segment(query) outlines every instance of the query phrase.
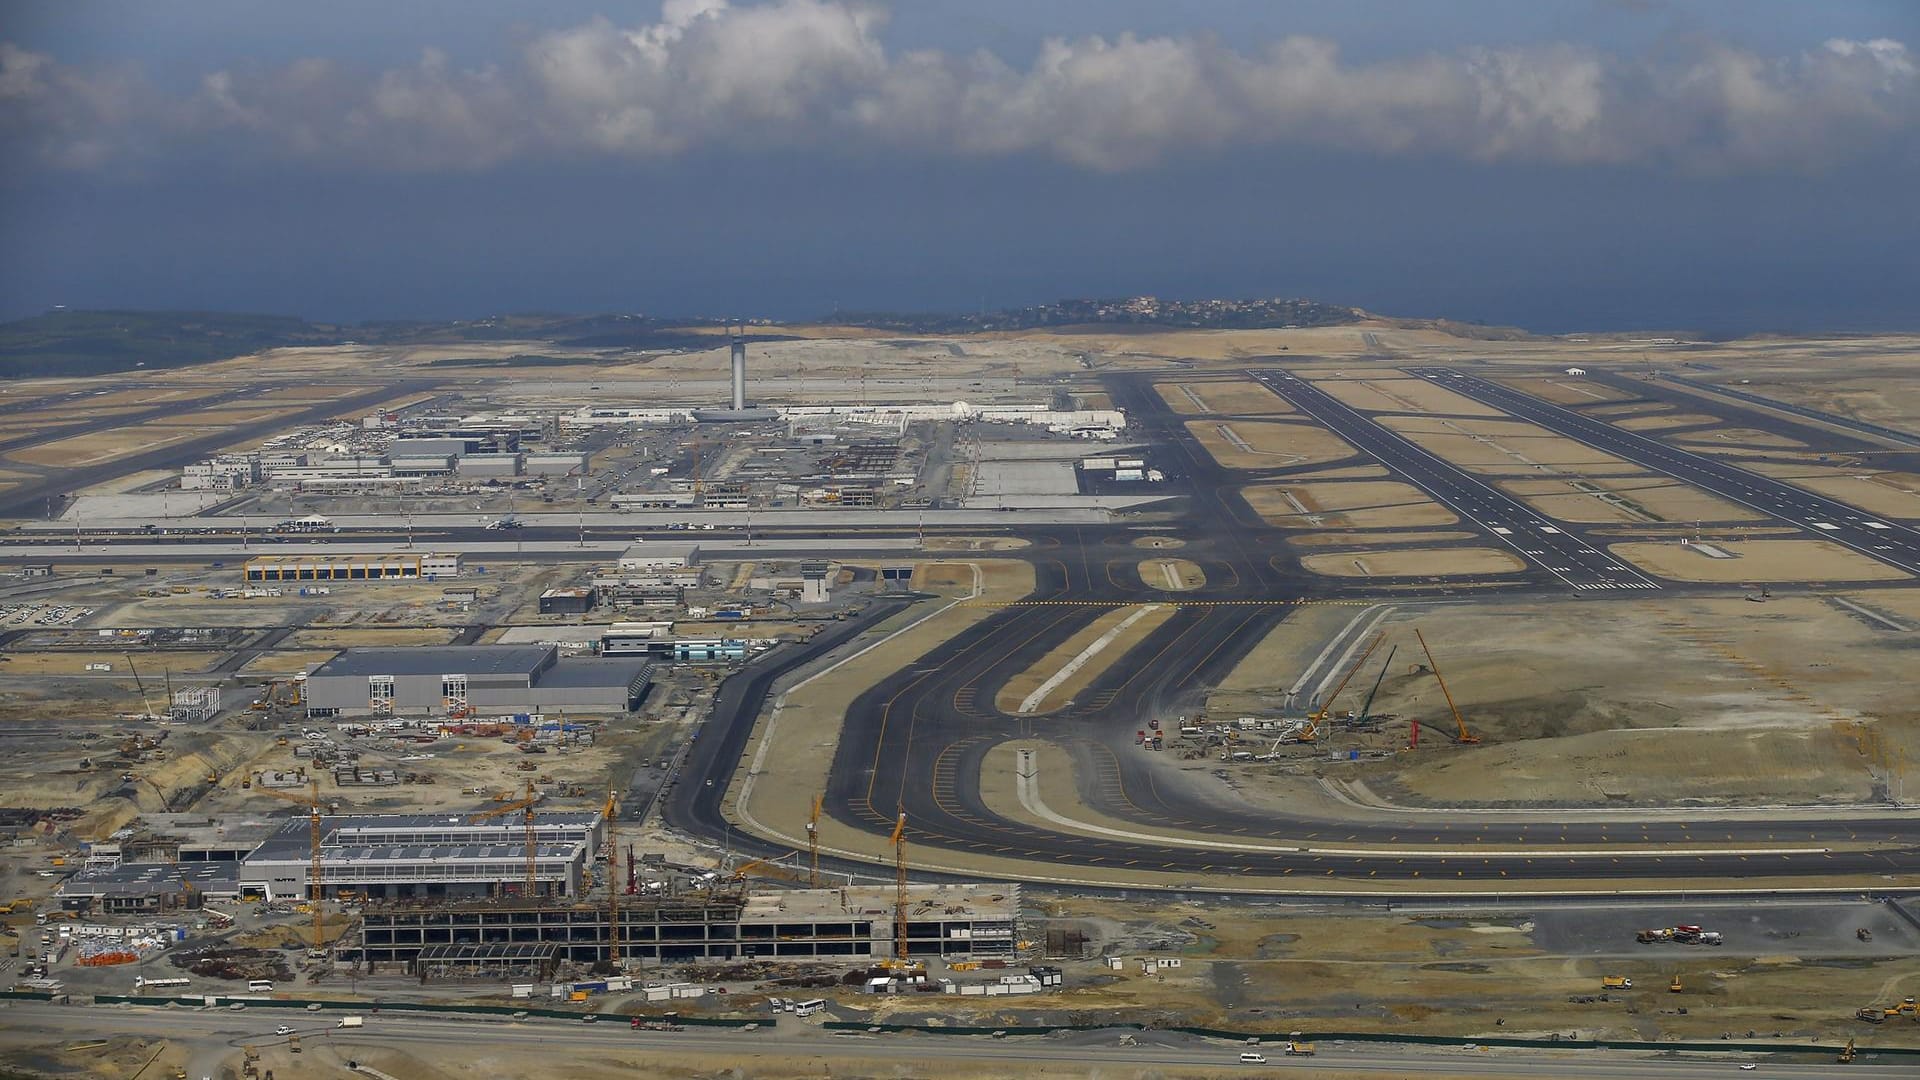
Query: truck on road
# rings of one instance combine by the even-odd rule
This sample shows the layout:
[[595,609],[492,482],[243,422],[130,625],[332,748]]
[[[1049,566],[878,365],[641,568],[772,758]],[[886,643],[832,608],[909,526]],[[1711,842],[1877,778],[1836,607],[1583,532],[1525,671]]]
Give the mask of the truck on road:
[[365,1017],[357,1015],[352,1015],[341,1018],[336,1025],[339,1028],[359,1028],[364,1027]]

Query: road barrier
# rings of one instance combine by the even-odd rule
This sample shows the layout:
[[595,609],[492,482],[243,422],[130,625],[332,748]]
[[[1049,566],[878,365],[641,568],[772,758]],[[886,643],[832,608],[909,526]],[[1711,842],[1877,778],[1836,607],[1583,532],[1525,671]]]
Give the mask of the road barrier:
[[[490,1017],[524,1015],[528,1017],[577,1021],[593,1015],[600,1022],[627,1023],[637,1018],[643,1023],[726,1028],[775,1027],[775,1018],[704,1017],[663,1014],[592,1012],[544,1008],[526,1008],[509,1005],[468,1005],[413,1002],[313,1000],[216,994],[216,1008],[238,1003],[255,1008],[309,1011],[309,1007],[365,1014],[378,1012],[451,1014]],[[121,1004],[162,1007],[168,1006],[206,1008],[206,995],[158,996],[100,994],[92,996],[95,1004]],[[11,996],[48,1000],[52,995],[29,995],[17,992]]]
[[[1282,1033],[1236,1031],[1208,1028],[1126,1024],[972,1027],[952,1026],[930,1027],[911,1025],[829,1021],[821,1026],[831,1030],[942,1035],[988,1036],[1047,1035],[1058,1032],[1123,1031],[1170,1031],[1240,1043],[1283,1044],[1289,1041],[1320,1042],[1349,1042],[1465,1048],[1495,1047],[1534,1050],[1567,1049],[1723,1053],[1805,1054],[1838,1055],[1844,1048],[1838,1045],[1738,1042],[1729,1040],[1706,1042],[1666,1042],[1623,1040],[1539,1039],[1500,1037],[1465,1037],[1409,1034],[1299,1030]],[[1920,1060],[1920,1047],[1857,1047],[1857,1053]]]

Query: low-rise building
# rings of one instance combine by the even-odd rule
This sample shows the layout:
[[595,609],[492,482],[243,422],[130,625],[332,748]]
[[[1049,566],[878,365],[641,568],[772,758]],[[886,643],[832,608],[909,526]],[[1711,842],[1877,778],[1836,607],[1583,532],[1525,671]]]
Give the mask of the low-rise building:
[[245,580],[250,582],[416,580],[459,576],[461,568],[461,555],[433,553],[422,554],[388,553],[384,554],[334,554],[263,556],[249,560],[244,567]]
[[558,710],[623,713],[639,705],[652,681],[653,664],[638,658],[561,658],[557,648],[540,646],[472,645],[458,646],[347,649],[311,672],[306,682],[305,700],[309,716],[368,715],[500,715]]

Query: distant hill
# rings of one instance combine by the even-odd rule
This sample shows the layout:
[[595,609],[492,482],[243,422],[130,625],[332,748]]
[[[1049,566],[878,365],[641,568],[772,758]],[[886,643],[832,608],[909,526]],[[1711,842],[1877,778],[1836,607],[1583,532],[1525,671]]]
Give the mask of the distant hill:
[[[714,348],[722,343],[720,319],[663,319],[640,315],[517,314],[462,321],[407,320],[348,324],[317,323],[291,316],[207,312],[61,310],[0,324],[0,378],[96,375],[138,369],[164,369],[222,360],[279,347],[360,344],[387,345],[535,341],[566,348],[675,351]],[[839,312],[820,322],[918,334],[950,334],[1081,326],[1239,329],[1342,325],[1371,318],[1361,310],[1299,299],[1173,301],[1142,297],[1115,300],[1079,299],[1002,312],[954,315]],[[792,339],[764,320],[750,320],[747,333],[749,343]]]
[[58,311],[0,324],[0,378],[89,375],[143,368],[168,368],[219,360],[275,347],[337,343],[350,335],[341,328],[310,323],[297,317],[196,312],[88,311]]
[[1303,299],[1205,300],[1163,300],[1152,296],[1116,299],[1067,299],[1050,304],[978,314],[905,314],[878,312],[837,312],[824,319],[824,323],[928,334],[951,334],[1096,325],[1215,329],[1256,329],[1344,325],[1371,318],[1364,310]]

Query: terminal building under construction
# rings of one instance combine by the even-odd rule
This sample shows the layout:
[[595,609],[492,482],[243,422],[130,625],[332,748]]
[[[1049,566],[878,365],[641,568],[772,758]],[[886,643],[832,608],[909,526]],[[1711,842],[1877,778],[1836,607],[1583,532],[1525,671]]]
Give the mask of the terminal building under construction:
[[[620,959],[630,965],[755,961],[820,961],[867,964],[895,955],[896,895],[892,887],[860,886],[835,889],[747,890],[737,887],[679,895],[622,897],[618,909]],[[424,976],[465,971],[481,974],[504,964],[527,974],[546,974],[559,965],[585,966],[610,959],[609,908],[605,903],[570,905],[506,902],[371,906],[363,912],[358,947],[343,947],[336,959],[372,970],[406,971]],[[1019,887],[1009,884],[910,885],[906,943],[910,958],[957,960],[1012,959],[1016,954]]]

